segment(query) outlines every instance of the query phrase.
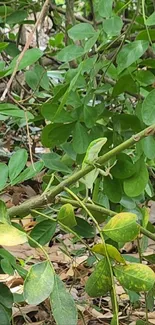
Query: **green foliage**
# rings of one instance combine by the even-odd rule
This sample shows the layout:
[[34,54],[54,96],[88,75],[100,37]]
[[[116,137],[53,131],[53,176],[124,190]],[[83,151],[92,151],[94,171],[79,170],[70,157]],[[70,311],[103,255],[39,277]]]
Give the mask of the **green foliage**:
[[70,29],[69,28],[68,34],[71,39],[73,39],[73,41],[80,40],[84,40],[82,39],[93,37],[95,33],[95,28],[94,30],[93,26],[88,23],[82,23],[78,24],[74,26]]
[[144,101],[143,100],[142,109],[142,116],[143,120],[146,125],[152,125],[150,124],[154,123],[155,119],[154,114],[154,110],[155,94],[155,90],[152,90],[146,97]]
[[0,163],[0,172],[1,176],[0,181],[0,190],[2,190],[5,186],[7,182],[8,176],[8,166],[6,164],[2,163]]
[[[67,7],[67,1],[55,1],[55,10],[50,5],[50,17],[53,26],[47,32],[43,51],[41,41],[48,9],[36,33],[36,45],[34,38],[21,57],[24,46],[22,38],[25,25],[33,27],[43,5],[41,1],[14,1],[1,5],[0,10],[1,39],[0,46],[1,57],[0,66],[0,76],[4,90],[0,105],[0,123],[2,146],[0,142],[0,189],[3,193],[6,189],[30,180],[42,180],[39,190],[41,195],[8,211],[4,203],[0,200],[0,245],[11,246],[27,243],[34,248],[41,248],[46,261],[32,265],[28,272],[23,261],[16,260],[8,251],[0,247],[0,267],[2,272],[13,275],[15,270],[24,280],[24,301],[30,304],[39,304],[46,299],[50,299],[53,316],[58,325],[77,324],[78,316],[74,300],[54,271],[46,252],[46,247],[53,237],[57,239],[57,230],[70,233],[73,241],[81,240],[96,267],[86,282],[86,292],[91,297],[99,297],[110,292],[114,314],[110,324],[119,325],[116,299],[114,287],[115,277],[126,290],[132,303],[140,299],[137,293],[147,291],[146,299],[148,310],[152,308],[153,304],[155,276],[151,269],[141,263],[134,263],[134,259],[128,258],[130,263],[120,254],[119,249],[124,243],[138,239],[140,247],[139,259],[154,263],[155,259],[154,255],[142,256],[147,246],[147,238],[155,233],[154,226],[149,223],[149,212],[145,206],[149,200],[154,200],[155,144],[155,116],[154,112],[155,96],[154,84],[155,80],[154,45],[155,38],[153,2],[128,1],[100,0],[79,2],[74,0],[74,9]],[[13,301],[11,291],[1,283],[0,305],[1,325],[10,324]],[[21,218],[31,213],[35,220],[35,225],[28,235],[20,224],[12,223],[10,216]],[[71,187],[74,200],[68,199],[67,187]],[[93,238],[100,237],[100,242],[94,246]],[[12,142],[8,144],[8,132],[11,132]],[[102,230],[97,221],[105,222]],[[39,153],[34,149],[44,146]],[[29,17],[35,11],[36,18]],[[32,152],[29,151],[33,141]],[[37,212],[32,209],[41,208]],[[8,81],[12,78],[10,87]]]
[[102,260],[98,262],[95,268],[95,269],[91,275],[88,279],[86,283],[85,289],[87,293],[90,297],[99,297],[106,294],[109,290],[110,291],[112,285],[111,280],[110,271],[108,263],[105,257]]
[[122,212],[122,213],[117,214],[107,223],[103,229],[104,232],[108,237],[117,242],[126,242],[134,240],[138,235],[139,233],[139,225],[136,223],[137,217],[135,214],[126,212]]
[[119,71],[120,72],[134,63],[144,54],[148,47],[149,43],[147,41],[141,40],[137,40],[139,41],[135,41],[129,44],[124,46],[118,54],[117,58],[117,62]]
[[53,291],[50,296],[51,307],[52,309],[53,315],[58,325],[65,325],[66,323],[76,325],[78,317],[75,303],[72,297],[67,291],[63,283],[57,275],[55,275],[54,287]]
[[[32,231],[30,233],[30,237],[38,243],[43,246],[49,242],[51,240],[55,233],[56,229],[57,223],[51,220],[45,220],[40,222],[32,229]],[[37,244],[30,240],[30,245],[33,247],[37,247]]]
[[92,238],[94,237],[96,232],[94,227],[90,225],[87,221],[81,218],[77,217],[76,216],[76,221],[77,225],[73,227],[74,232],[81,236],[81,237],[88,238]]
[[29,271],[25,280],[24,285],[24,297],[27,303],[32,304],[38,304],[45,300],[47,298],[48,298],[51,293],[53,289],[54,283],[54,273],[49,262],[47,261],[43,262],[33,265]]
[[1,235],[0,240],[0,245],[7,246],[15,246],[27,242],[27,237],[25,233],[21,231],[9,224],[0,224],[0,231]]
[[128,289],[136,292],[145,291],[149,291],[153,286],[155,282],[155,275],[154,273],[148,266],[140,264],[133,263],[126,266],[115,266],[114,269],[115,275],[116,277],[122,285]]
[[[26,162],[27,162],[28,156],[27,151],[24,149],[20,149],[10,158],[8,166],[9,170],[9,177],[11,181],[12,182],[21,172],[25,166]],[[18,161],[18,166],[17,164]]]
[[120,263],[126,264],[125,260],[124,259],[116,248],[117,247],[111,246],[113,245],[106,244],[106,250],[105,251],[105,246],[102,244],[96,244],[92,249],[92,251],[101,255],[106,256],[106,251],[107,249],[107,252],[110,258],[114,259],[115,260]]
[[64,225],[70,228],[72,228],[76,226],[77,224],[74,212],[74,210],[71,204],[68,203],[64,205],[60,208],[57,218],[58,220],[59,221]]

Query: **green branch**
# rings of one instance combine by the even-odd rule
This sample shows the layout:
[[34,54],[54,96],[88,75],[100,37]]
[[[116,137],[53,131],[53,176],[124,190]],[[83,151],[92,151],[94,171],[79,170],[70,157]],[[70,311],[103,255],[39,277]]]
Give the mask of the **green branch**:
[[[86,168],[81,169],[70,176],[52,189],[46,194],[44,194],[34,197],[31,199],[27,200],[19,206],[17,206],[13,207],[8,210],[8,213],[10,217],[19,216],[24,216],[30,213],[31,210],[53,202],[55,197],[63,191],[65,187],[69,187],[71,185],[75,183],[95,168],[93,165],[89,165],[85,167]],[[153,134],[155,133],[155,123],[147,128],[133,136],[129,139],[124,142],[97,159],[96,164],[101,165],[103,165],[114,156],[126,149],[130,147],[139,141],[143,138]]]
[[[94,212],[98,212],[103,214],[103,215],[112,217],[117,214],[113,211],[100,206],[93,203],[93,204],[85,202],[84,204],[90,211]],[[71,205],[75,207],[79,207],[80,208],[81,206],[77,201],[66,198],[61,197],[57,199],[59,200],[57,201],[61,201],[59,202],[66,204],[66,203],[70,203]]]

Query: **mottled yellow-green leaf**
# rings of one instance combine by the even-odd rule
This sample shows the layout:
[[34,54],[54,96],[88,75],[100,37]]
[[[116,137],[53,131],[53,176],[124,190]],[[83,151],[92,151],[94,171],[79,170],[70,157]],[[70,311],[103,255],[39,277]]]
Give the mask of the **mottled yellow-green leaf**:
[[24,283],[24,297],[27,303],[36,305],[48,298],[53,290],[54,284],[54,273],[52,268],[49,262],[45,261],[34,265],[31,267],[28,273]]
[[112,285],[111,281],[110,272],[109,266],[106,258],[104,258],[98,262],[94,271],[90,276],[87,281],[86,284],[85,289],[87,293],[90,297],[99,297],[105,294],[109,291],[111,290]]
[[155,274],[152,270],[152,269],[145,265],[137,263],[127,265],[123,266],[115,266],[114,268],[114,272],[117,279],[120,283],[121,285],[127,289],[137,292],[145,291],[149,291],[153,286],[155,282]]
[[[126,261],[125,260],[120,253],[114,246],[107,244],[106,245],[107,252],[109,256],[109,257],[115,260],[120,263],[126,264]],[[106,256],[105,247],[103,244],[95,244],[97,245],[93,246],[92,251],[101,255],[102,255]]]
[[126,242],[134,240],[138,235],[140,231],[140,226],[137,224],[136,219],[137,221],[137,217],[135,214],[127,212],[124,212],[117,214],[113,217],[110,220],[106,225],[103,230],[103,231],[108,237],[117,242]]
[[27,242],[27,237],[25,233],[16,228],[11,225],[7,224],[0,224],[0,245],[9,246],[15,246]]
[[59,221],[66,226],[70,228],[71,228],[77,225],[77,223],[75,217],[73,206],[70,204],[68,203],[64,205],[60,208],[58,215],[58,221]]

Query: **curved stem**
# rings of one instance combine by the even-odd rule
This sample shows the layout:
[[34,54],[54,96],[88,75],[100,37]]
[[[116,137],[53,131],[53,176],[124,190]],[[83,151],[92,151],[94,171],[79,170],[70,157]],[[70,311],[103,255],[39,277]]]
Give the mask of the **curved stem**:
[[49,263],[50,264],[53,271],[55,274],[55,271],[52,263],[49,258],[49,256],[45,249],[36,241],[30,236],[27,234],[26,234],[28,239],[32,241],[37,247],[38,245],[38,249],[39,247],[40,249],[43,253],[46,258],[46,259]]
[[114,313],[116,316],[116,325],[119,325],[118,314],[118,308],[116,292],[115,287],[113,272],[111,264],[107,250],[105,242],[103,235],[102,230],[99,225],[95,218],[94,217],[91,213],[87,208],[83,202],[69,189],[67,188],[65,188],[65,191],[69,193],[74,199],[78,201],[78,202],[81,206],[87,213],[96,226],[100,235],[102,242],[102,243],[104,246],[105,252],[105,256],[106,256],[110,271],[111,280],[112,282],[112,286],[114,302]]
[[[140,242],[140,238],[138,236],[137,238],[137,242],[138,252],[140,263],[142,263],[142,254]],[[146,292],[144,292],[145,304],[146,319],[147,323],[148,321],[148,316],[147,301],[147,297]]]
[[76,237],[79,239],[88,250],[89,251],[97,258],[95,253],[91,251],[90,247],[86,244],[84,240],[75,232],[70,228],[62,223],[58,220],[51,217],[41,212],[36,210],[33,210],[31,211],[42,216],[45,218],[58,223],[62,228],[64,230],[71,233]]
[[145,0],[142,0],[142,10],[143,18],[146,30],[148,37],[148,39],[151,45],[152,45],[152,42],[148,27],[147,25],[145,11]]

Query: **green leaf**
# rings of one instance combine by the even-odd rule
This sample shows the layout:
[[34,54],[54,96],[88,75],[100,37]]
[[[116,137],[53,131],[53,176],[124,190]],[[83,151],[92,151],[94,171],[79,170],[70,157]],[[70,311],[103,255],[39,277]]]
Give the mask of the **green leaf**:
[[17,24],[23,22],[24,20],[27,16],[27,11],[25,10],[18,10],[14,12],[6,18],[6,23],[10,25],[13,24]]
[[118,181],[120,180],[115,179],[111,179],[110,176],[106,176],[105,178],[104,176],[103,188],[104,186],[104,192],[108,197],[111,202],[116,203],[120,202],[122,195],[122,187],[120,182]]
[[42,88],[48,91],[49,89],[49,79],[47,75],[47,72],[44,67],[38,64],[36,64],[34,68],[34,71],[38,78],[39,84]]
[[30,70],[28,71],[26,71],[24,75],[25,76],[25,80],[29,87],[35,91],[38,90],[40,82],[39,84],[39,82],[38,77],[34,71]]
[[154,264],[155,264],[155,254],[150,254],[152,255],[146,255],[145,258],[149,263]]
[[[19,107],[15,105],[8,103],[4,103],[6,104],[0,104],[0,113],[4,115],[15,117],[19,117],[25,119],[25,112],[23,110],[19,109]],[[31,119],[35,118],[34,117],[31,113],[27,111],[26,113],[28,120]]]
[[85,289],[87,293],[90,297],[100,297],[104,295],[109,291],[111,290],[112,285],[111,281],[110,272],[109,266],[107,261],[106,258],[104,258],[98,262],[95,268],[95,269],[88,279],[86,283]]
[[79,122],[77,122],[74,129],[73,134],[73,149],[74,149],[76,153],[81,154],[85,153],[88,147],[90,140],[89,142],[89,137],[87,131],[87,129]]
[[0,176],[1,174],[0,181],[0,190],[2,190],[5,186],[7,182],[8,178],[8,166],[5,164],[0,162]]
[[57,215],[58,221],[59,221],[64,225],[70,228],[72,228],[76,226],[77,224],[74,212],[73,206],[71,204],[67,203],[68,204],[63,205],[60,209],[58,213],[58,217]]
[[129,74],[121,76],[119,80],[118,80],[114,86],[112,94],[113,97],[115,97],[121,94],[122,93],[127,92],[131,92],[129,93],[134,94],[138,92],[138,89],[136,84],[134,80],[131,75],[127,75]]
[[[24,69],[33,64],[37,61],[42,57],[43,53],[40,49],[36,48],[31,48],[33,49],[28,49],[25,53],[19,65],[18,70],[18,71]],[[5,75],[7,75],[11,74],[14,69],[16,65],[17,60],[19,56],[19,55],[15,57],[9,66],[10,71]]]
[[142,140],[143,148],[145,156],[149,159],[154,159],[155,157],[155,140],[153,136],[149,136],[147,137]]
[[63,283],[57,275],[55,275],[55,279],[53,291],[50,296],[50,300],[51,304],[52,312],[57,325],[64,325],[68,324],[73,325],[77,325],[78,316],[76,306],[74,301],[70,293],[66,291],[66,289]]
[[15,246],[27,242],[27,238],[26,233],[23,232],[19,230],[11,225],[7,224],[0,224],[0,245],[5,246]]
[[75,123],[65,124],[52,124],[52,123],[46,126],[45,126],[42,132],[41,139],[42,143],[45,147],[52,148],[55,146],[58,146],[66,141],[70,134],[73,128],[74,124]]
[[108,237],[117,242],[123,242],[123,243],[131,241],[135,239],[138,235],[140,231],[140,226],[136,223],[137,217],[135,214],[127,212],[124,212],[117,214],[113,217],[110,220],[105,226],[103,229],[103,231]]
[[109,37],[111,37],[119,35],[123,26],[123,24],[122,19],[118,16],[114,16],[110,18],[105,20],[103,24],[103,28],[106,33]]
[[38,63],[34,68],[33,70],[26,71],[25,74],[25,80],[29,87],[35,91],[39,89],[40,85],[43,89],[48,90],[49,90],[49,79],[48,79],[46,70],[41,66]]
[[[100,31],[96,32],[95,31],[94,36],[87,40],[84,46],[84,52],[86,53],[90,51],[95,44],[99,36],[99,32]],[[95,58],[96,57],[93,57],[93,61]],[[91,68],[92,70],[92,65]],[[87,60],[89,60],[88,58]]]
[[12,308],[13,302],[13,295],[10,290],[5,284],[1,283],[0,284],[0,304],[1,304],[8,308]]
[[4,307],[0,304],[0,312],[1,320],[0,318],[1,324],[2,325],[10,325],[11,324],[10,317],[9,313],[8,313]]
[[44,163],[43,161],[39,161],[35,163],[34,162],[34,166],[31,165],[27,168],[15,179],[11,182],[11,185],[16,185],[14,184],[20,183],[24,181],[32,178],[38,174],[42,169],[44,167]]
[[148,325],[148,323],[142,320],[137,320],[136,323],[136,325]]
[[[34,227],[30,233],[30,237],[36,241],[41,245],[43,246],[49,242],[52,238],[55,233],[57,225],[57,222],[52,221],[48,220],[43,220],[45,221],[40,222]],[[30,240],[29,242],[32,247],[37,247],[37,246],[34,242]]]
[[128,294],[130,302],[134,304],[134,303],[139,301],[140,299],[140,295],[137,293],[133,291],[129,290],[126,289],[126,293]]
[[113,0],[108,0],[110,1],[104,0],[99,0],[98,11],[101,17],[108,18],[112,15],[112,10]]
[[155,12],[153,12],[146,20],[146,24],[147,26],[151,26],[155,25]]
[[9,218],[7,209],[5,204],[1,199],[0,202],[0,223],[6,224],[10,224],[10,220]]
[[75,41],[78,40],[82,40],[86,38],[88,39],[89,38],[93,36],[94,36],[95,32],[95,30],[91,24],[87,23],[80,23],[73,26],[73,27],[68,30],[68,33],[69,37]]
[[1,267],[4,273],[11,275],[14,275],[14,269],[8,260],[4,259],[2,259],[1,262]]
[[11,182],[18,176],[25,166],[28,158],[28,154],[26,150],[24,149],[19,149],[12,155],[9,161],[8,167],[9,169],[9,177],[11,181]]
[[149,179],[149,176],[147,168],[144,161],[141,158],[140,160],[139,169],[137,173],[136,173],[131,177],[125,180],[124,183],[124,191],[126,195],[130,197],[134,197],[138,196],[144,191]]
[[84,53],[84,49],[82,47],[75,45],[68,45],[59,52],[56,57],[59,61],[66,62],[67,62],[77,59],[77,58],[82,56]]
[[117,61],[118,67],[119,72],[120,72],[135,62],[144,54],[147,49],[149,45],[149,42],[144,40],[137,40],[139,41],[134,41],[124,46],[123,47],[119,53],[118,53],[116,61]]
[[7,48],[9,44],[9,43],[4,42],[0,42],[0,51],[1,53],[4,49],[5,51],[5,48]]
[[155,289],[153,285],[153,289],[152,287],[147,294],[146,299],[146,306],[149,311],[153,311],[154,307],[154,301]]
[[6,110],[12,110],[10,109],[15,110],[19,110],[19,107],[16,105],[9,103],[3,103],[5,104],[1,103],[0,104],[0,113],[4,113],[2,112]]
[[16,264],[16,258],[6,250],[4,248],[0,248],[0,257],[1,257],[9,261],[12,265]]
[[[100,138],[91,142],[88,147],[87,151],[82,164],[82,168],[84,168],[90,164],[96,163],[95,162],[95,161],[98,157],[99,153],[103,146],[107,141],[107,138]],[[97,168],[93,168],[95,169],[89,173],[84,177],[84,181],[87,187],[88,188],[92,189],[93,185],[94,182],[97,177],[99,172]]]
[[91,128],[93,127],[100,114],[100,112],[98,112],[97,107],[97,106],[95,107],[87,105],[85,105],[84,108],[84,122],[86,126],[86,127]]
[[[106,245],[107,252],[109,256],[109,257],[115,260],[120,263],[126,264],[126,262],[123,257],[120,253],[114,246],[107,244]],[[99,243],[99,244],[94,245],[92,249],[92,251],[96,253],[101,255],[106,256],[105,246],[104,245]]]
[[150,125],[154,123],[155,123],[155,116],[154,112],[155,102],[155,89],[153,90],[147,95],[142,104],[142,117],[143,121],[146,125]]
[[54,273],[52,268],[49,262],[45,261],[34,265],[31,267],[28,273],[24,283],[24,298],[27,303],[30,304],[38,305],[39,304],[43,301],[48,298],[53,290],[54,284]]
[[140,85],[145,86],[151,85],[155,82],[155,78],[154,74],[150,71],[144,70],[139,70],[137,71],[136,71],[135,75],[136,79],[139,83]]
[[41,157],[44,162],[45,166],[46,167],[54,171],[56,171],[66,173],[70,173],[71,171],[71,169],[66,166],[61,160],[60,162],[60,156],[55,157],[53,153],[46,153],[48,154],[43,154]]
[[112,269],[114,269],[115,276],[122,286],[128,289],[133,291],[138,292],[144,291],[145,292],[150,290],[153,286],[155,282],[155,275],[151,268],[150,268],[146,265],[141,264],[137,263],[133,263],[125,266],[116,266]]
[[135,174],[137,170],[136,169],[136,165],[134,165],[131,158],[127,155],[123,153],[122,153],[117,156],[117,162],[115,166],[111,169],[111,173],[115,178],[120,179],[125,179],[130,177],[134,174]]
[[[17,117],[21,118],[25,120],[25,112],[21,110],[17,109],[19,110],[6,110],[2,112],[2,114],[8,116],[13,117]],[[35,117],[29,112],[26,113],[27,115],[28,120],[32,119]]]
[[58,114],[57,118],[55,118],[55,114],[56,114],[59,107],[59,102],[56,103],[52,100],[53,101],[43,104],[41,108],[41,112],[45,119],[46,119],[53,122],[53,119],[55,123],[67,123],[74,122],[77,118],[74,113],[75,112],[71,112],[64,110],[66,109],[62,109],[60,113]]
[[95,228],[88,223],[87,221],[82,218],[76,217],[76,220],[77,224],[73,229],[73,231],[79,235],[80,236],[86,238],[93,238],[95,236],[96,232],[95,233]]

